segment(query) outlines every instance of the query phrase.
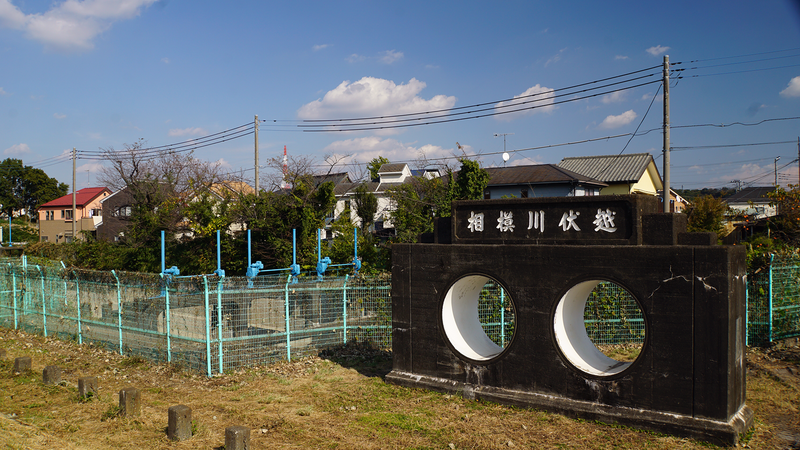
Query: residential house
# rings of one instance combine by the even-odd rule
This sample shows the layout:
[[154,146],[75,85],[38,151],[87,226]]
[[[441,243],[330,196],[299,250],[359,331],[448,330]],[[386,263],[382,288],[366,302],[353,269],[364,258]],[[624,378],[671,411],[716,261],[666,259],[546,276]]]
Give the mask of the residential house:
[[563,158],[558,165],[562,168],[575,172],[607,184],[600,192],[601,195],[627,194],[637,194],[658,195],[658,191],[663,189],[663,183],[651,153],[632,154],[577,157]]
[[116,242],[122,239],[130,224],[134,203],[133,198],[128,187],[126,186],[101,200],[102,220],[98,225],[97,230],[97,239],[106,241]]
[[735,216],[746,217],[750,220],[756,220],[774,216],[778,214],[777,207],[773,205],[770,205],[771,201],[767,194],[775,191],[775,187],[750,187],[742,189],[731,196],[723,199]]
[[386,191],[391,188],[396,187],[411,181],[415,177],[422,177],[430,179],[440,176],[439,170],[435,169],[413,170],[406,163],[386,163],[378,171],[378,179],[365,182],[352,183],[347,179],[339,178],[339,182],[335,187],[336,205],[330,217],[335,220],[348,208],[350,212],[350,218],[355,226],[361,226],[361,218],[357,215],[354,200],[355,191],[360,185],[364,184],[369,192],[373,193],[377,199],[377,209],[374,219],[374,229],[377,234],[389,235],[393,233],[394,228],[391,222],[391,213],[394,207]]
[[[134,206],[134,199],[127,186],[105,198],[101,201],[103,214],[103,221],[98,225],[97,238],[103,240],[116,242],[124,238],[125,233],[129,226]],[[213,201],[218,202],[226,198],[234,198],[240,194],[250,194],[255,193],[254,189],[247,183],[236,181],[220,181],[211,185],[202,191],[209,193]],[[232,224],[229,231],[241,231],[241,224]],[[201,192],[196,192],[189,201],[195,201],[200,198]],[[180,232],[178,236],[192,236],[193,232]]]
[[73,238],[72,231],[74,222],[77,237],[87,231],[95,234],[96,226],[102,221],[102,213],[101,200],[111,195],[111,191],[105,187],[91,187],[78,190],[75,194],[75,215],[73,219],[73,194],[68,194],[41,205],[37,211],[40,242],[70,242]]
[[728,244],[738,242],[756,233],[769,230],[769,218],[779,214],[777,206],[772,204],[767,194],[775,191],[775,186],[767,187],[751,187],[742,189],[731,196],[723,199],[727,204],[729,211],[727,215],[726,229],[729,233],[724,242]]
[[539,165],[524,165],[508,167],[494,167],[484,169],[491,175],[483,195],[485,199],[495,199],[505,197],[527,198],[532,197],[558,197],[599,195],[602,188],[606,188],[607,184],[552,164],[543,164]]
[[[690,203],[689,201],[681,196],[675,191],[672,189],[670,189],[670,212],[676,213],[680,213],[685,211],[689,207]],[[657,195],[663,203],[663,189],[658,191]]]

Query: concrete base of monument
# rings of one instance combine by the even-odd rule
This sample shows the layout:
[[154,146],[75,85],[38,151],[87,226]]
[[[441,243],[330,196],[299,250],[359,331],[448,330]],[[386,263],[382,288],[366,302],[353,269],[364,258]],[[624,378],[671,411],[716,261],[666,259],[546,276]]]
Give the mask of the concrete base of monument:
[[719,445],[733,446],[737,444],[741,435],[751,427],[753,422],[753,410],[744,405],[728,422],[664,412],[608,405],[571,399],[554,395],[469,384],[446,379],[392,370],[385,378],[387,382],[406,387],[427,389],[445,393],[462,395],[465,399],[490,401],[496,403],[526,408],[533,408],[568,416],[626,426],[705,441]]

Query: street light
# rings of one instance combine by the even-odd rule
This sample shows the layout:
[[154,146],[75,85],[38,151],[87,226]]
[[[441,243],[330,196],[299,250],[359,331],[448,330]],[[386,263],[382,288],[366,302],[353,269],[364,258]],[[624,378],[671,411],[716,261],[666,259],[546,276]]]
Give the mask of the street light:
[[777,169],[777,163],[779,159],[780,161],[780,156],[778,156],[774,158],[775,172],[775,184],[776,190],[778,186]]

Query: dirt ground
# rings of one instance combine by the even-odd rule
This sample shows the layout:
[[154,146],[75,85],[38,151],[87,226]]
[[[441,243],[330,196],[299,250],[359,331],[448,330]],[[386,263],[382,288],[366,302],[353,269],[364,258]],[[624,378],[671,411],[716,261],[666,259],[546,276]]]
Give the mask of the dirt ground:
[[[382,377],[391,369],[391,354],[362,345],[348,345],[315,357],[211,377],[185,372],[174,366],[151,364],[138,357],[128,357],[94,347],[8,330],[0,330],[0,353],[6,349],[6,358],[0,362],[0,449],[223,449],[225,427],[239,424],[251,429],[251,448],[361,448],[368,449],[391,448],[491,449],[510,448],[644,448],[661,449],[714,447],[705,443],[622,427],[567,418],[559,415],[468,400],[455,396],[385,384]],[[748,405],[755,410],[755,427],[742,438],[741,448],[800,449],[800,349],[795,341],[780,348],[748,351]],[[175,443],[166,437],[168,407],[182,403],[192,408],[193,438]],[[142,414],[136,418],[118,416],[118,392],[125,387],[137,387],[142,393]],[[98,376],[100,393],[89,400],[78,399],[77,379],[82,376]],[[42,384],[42,369],[49,364],[61,366],[63,383],[53,386]],[[12,374],[14,357],[32,356],[33,372],[19,375]]]

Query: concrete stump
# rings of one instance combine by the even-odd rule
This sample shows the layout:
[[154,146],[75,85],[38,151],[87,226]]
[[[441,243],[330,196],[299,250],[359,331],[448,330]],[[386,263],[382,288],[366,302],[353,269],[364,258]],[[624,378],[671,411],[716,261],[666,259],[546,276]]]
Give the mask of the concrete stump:
[[79,397],[86,398],[97,395],[98,388],[98,384],[97,377],[82,377],[78,379],[78,385]]
[[61,383],[61,367],[53,365],[48,365],[43,370],[43,384],[54,385]]
[[120,415],[126,417],[140,416],[141,412],[141,394],[139,389],[130,387],[119,390],[119,401]]
[[13,371],[16,374],[21,374],[30,372],[32,366],[31,357],[16,357],[15,360]]
[[250,429],[243,426],[232,426],[225,429],[225,450],[249,450]]
[[191,438],[192,434],[191,428],[192,424],[191,408],[185,405],[176,405],[168,408],[168,427],[167,434],[170,439],[179,441]]

